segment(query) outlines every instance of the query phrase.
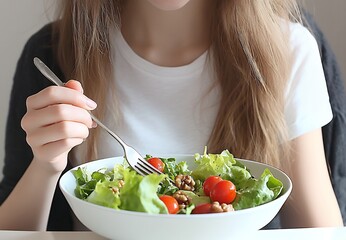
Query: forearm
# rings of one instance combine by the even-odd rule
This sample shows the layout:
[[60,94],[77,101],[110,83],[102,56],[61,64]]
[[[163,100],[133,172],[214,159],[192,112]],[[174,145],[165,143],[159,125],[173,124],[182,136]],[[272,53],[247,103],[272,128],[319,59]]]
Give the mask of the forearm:
[[292,147],[293,153],[290,160],[290,168],[286,170],[292,179],[293,185],[293,189],[290,197],[282,210],[282,221],[283,227],[320,227],[343,226],[341,214],[328,173],[326,164],[326,160],[324,156],[323,143],[320,130],[315,130],[300,137],[294,140]]
[[37,230],[42,231],[46,230],[50,209],[53,197],[58,180],[61,173],[59,172],[54,172],[50,171],[34,161],[33,161],[12,192],[1,206],[0,209],[0,229]]
[[315,196],[309,196],[312,197],[322,197],[318,194],[327,194],[321,200],[317,200],[312,204],[301,198],[306,198],[303,196],[297,196],[300,194],[297,190],[296,194],[292,194],[291,198],[286,202],[282,210],[282,214],[281,223],[283,228],[311,227],[338,227],[343,226],[341,215],[336,199],[333,192],[323,191],[321,192],[317,189]]

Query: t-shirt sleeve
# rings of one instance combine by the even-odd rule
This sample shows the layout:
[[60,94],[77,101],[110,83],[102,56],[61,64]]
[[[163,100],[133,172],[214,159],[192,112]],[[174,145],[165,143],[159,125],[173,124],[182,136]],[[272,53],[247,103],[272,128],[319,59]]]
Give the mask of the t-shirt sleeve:
[[316,40],[308,30],[300,24],[296,23],[292,23],[290,27],[291,33],[290,39],[293,55],[293,64],[290,78],[288,82],[286,93],[285,116],[290,139],[296,138],[306,133],[315,129],[320,128],[330,122],[333,116],[329,100],[329,98],[319,50]]

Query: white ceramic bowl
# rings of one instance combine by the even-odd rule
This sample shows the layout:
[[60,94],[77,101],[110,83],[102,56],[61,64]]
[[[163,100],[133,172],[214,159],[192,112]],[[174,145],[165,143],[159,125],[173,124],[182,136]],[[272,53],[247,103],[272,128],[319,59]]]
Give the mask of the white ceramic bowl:
[[[74,193],[76,185],[76,181],[71,171],[64,174],[60,180],[59,185],[63,193],[75,214],[81,222],[91,230],[96,233],[107,238],[118,240],[148,240],[176,240],[181,238],[186,239],[208,240],[212,239],[223,240],[229,240],[241,237],[247,238],[253,232],[260,229],[270,222],[278,212],[288,197],[292,189],[292,185],[291,181],[287,175],[281,171],[268,165],[251,161],[237,159],[249,168],[252,174],[256,178],[260,176],[265,168],[268,168],[274,176],[283,182],[284,188],[283,193],[275,200],[265,204],[252,208],[227,213],[215,214],[179,215],[151,214],[121,210],[117,210],[93,204],[77,198]],[[89,173],[106,167],[113,168],[115,163],[123,163],[123,157],[116,157],[94,161],[81,165],[86,168]],[[168,157],[175,157],[177,161],[186,161],[192,170],[194,165],[194,160],[193,156],[181,155],[171,155]]]

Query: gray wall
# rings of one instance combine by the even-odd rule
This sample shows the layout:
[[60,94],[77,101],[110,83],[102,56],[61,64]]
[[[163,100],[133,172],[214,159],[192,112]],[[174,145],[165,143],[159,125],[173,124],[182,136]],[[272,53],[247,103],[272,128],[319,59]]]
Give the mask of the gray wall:
[[[2,169],[4,152],[4,141],[6,118],[8,107],[9,95],[16,63],[26,41],[28,37],[49,21],[52,14],[52,8],[53,0],[0,0],[0,27],[1,31],[0,44],[0,78],[1,82],[0,93],[0,169]],[[344,44],[346,41],[346,29],[344,26],[346,18],[346,0],[305,0],[306,7],[315,15],[316,19],[325,33],[339,61],[342,70],[345,77],[346,71],[346,48]],[[0,171],[0,178],[3,176]]]
[[304,0],[303,5],[304,3],[306,7],[315,18],[320,27],[325,34],[337,58],[345,81],[346,81],[346,17],[346,0]]

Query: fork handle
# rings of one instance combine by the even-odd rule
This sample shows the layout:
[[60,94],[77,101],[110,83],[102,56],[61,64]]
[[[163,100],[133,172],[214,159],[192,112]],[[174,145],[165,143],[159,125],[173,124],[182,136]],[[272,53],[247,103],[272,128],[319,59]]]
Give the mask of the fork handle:
[[97,118],[89,111],[89,113],[92,119],[110,135],[119,142],[119,143],[122,147],[124,151],[127,146],[123,140],[116,134],[112,131]]

